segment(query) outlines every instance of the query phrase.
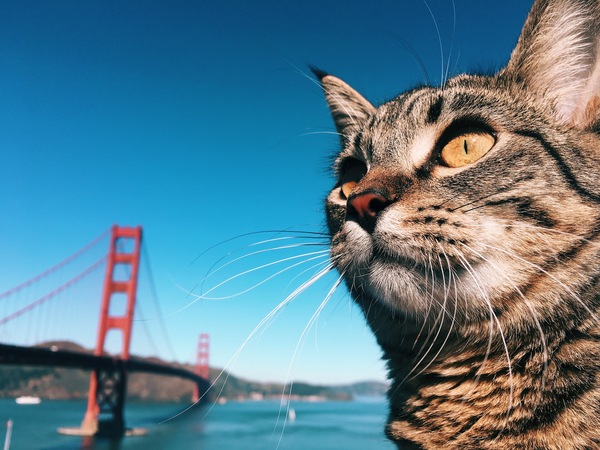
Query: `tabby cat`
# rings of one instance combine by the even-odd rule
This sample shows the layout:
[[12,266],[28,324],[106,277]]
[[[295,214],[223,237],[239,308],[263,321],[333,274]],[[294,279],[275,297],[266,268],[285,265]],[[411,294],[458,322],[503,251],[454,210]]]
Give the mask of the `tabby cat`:
[[459,75],[438,87],[419,87],[376,108],[342,80],[316,70],[343,146],[334,165],[338,181],[325,202],[331,239],[331,257],[373,331],[387,361],[390,375],[388,436],[401,449],[600,449],[600,343],[598,278],[600,274],[600,176],[600,0],[536,0],[507,66],[493,76]]

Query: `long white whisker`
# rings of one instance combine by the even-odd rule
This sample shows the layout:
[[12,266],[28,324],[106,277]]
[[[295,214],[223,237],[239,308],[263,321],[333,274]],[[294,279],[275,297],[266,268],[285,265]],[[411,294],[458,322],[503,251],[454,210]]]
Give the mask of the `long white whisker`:
[[[254,235],[265,234],[280,234],[290,232],[293,230],[292,229],[268,230],[250,232],[238,235],[220,242],[207,248],[207,249],[202,252],[191,261],[190,265],[192,265],[206,254],[217,247],[241,238],[250,236]],[[314,237],[317,238],[326,238],[329,236],[324,233],[312,231],[302,231],[294,230],[293,232],[296,234],[303,235],[302,238]]]
[[[203,280],[202,283],[220,271],[233,264],[240,261],[260,254],[293,249],[295,248],[316,246],[321,247],[325,245],[320,243],[300,243],[296,244],[293,244],[257,250],[240,256],[228,261],[225,263],[215,268],[211,268]],[[276,240],[268,240],[270,241],[259,242],[250,246],[261,245],[267,243],[271,243]],[[285,239],[287,238],[279,238],[277,240]]]
[[[317,239],[322,239],[322,236],[299,237],[297,236],[283,236],[260,241],[253,243],[241,248],[231,251],[224,255],[215,262],[208,271],[204,278],[205,281],[209,277],[223,268],[240,260],[241,259],[247,258],[256,254],[261,253],[261,251],[256,251],[248,253],[229,261],[226,263],[219,266],[220,262],[229,258],[233,254],[250,248],[285,240],[310,239],[308,238]],[[289,246],[271,247],[262,250],[262,252],[274,251],[306,246],[328,246],[327,242],[318,243],[310,242],[300,242],[302,243],[290,244]]]
[[[236,297],[253,289],[263,284],[267,281],[293,268],[306,263],[312,260],[325,257],[329,252],[326,250],[315,252],[311,252],[304,254],[286,258],[273,262],[268,263],[242,272],[230,277],[214,286],[202,295],[197,295],[185,290],[188,295],[195,297],[193,300],[178,310],[166,316],[169,317],[180,313],[191,306],[198,301],[202,299],[213,300],[219,300]],[[286,267],[249,288],[235,294],[229,296],[219,297],[208,297],[207,295],[216,289],[233,280],[253,272],[278,264],[292,260],[312,255],[317,255]]]
[[[412,349],[416,348],[416,345],[424,331],[427,324],[427,319],[429,315],[434,303],[433,296],[434,285],[433,278],[434,278],[433,269],[431,266],[431,260],[429,259],[430,268],[431,270],[425,274],[425,295],[428,299],[427,306],[424,316],[422,325],[417,335],[413,344]],[[430,295],[428,291],[429,279],[429,273],[431,273],[432,277],[432,291]],[[422,351],[424,346],[427,342],[427,338],[420,350],[418,354]]]
[[442,80],[442,89],[444,88],[446,83],[449,78],[449,72],[453,49],[456,36],[456,24],[457,20],[456,15],[456,7],[455,2],[456,1],[452,0],[453,14],[453,27],[451,43],[447,61],[445,75]]
[[341,107],[351,121],[354,126],[358,125],[357,124],[354,118],[354,114],[347,108],[345,99],[342,97],[327,89],[319,82],[301,70],[294,64],[288,61],[288,63],[300,74],[307,79],[312,83],[318,86],[324,90],[326,94],[330,95],[337,100],[337,102]]
[[[217,297],[210,297],[206,295],[197,296],[200,298],[198,299],[211,300],[221,300],[228,299],[240,296],[254,289],[272,279],[294,268],[312,261],[329,257],[329,251],[321,251],[319,252],[313,252],[317,255],[302,260],[284,268],[272,274],[251,286],[243,290],[230,295]],[[206,292],[208,293],[233,279],[251,272],[253,269],[247,271],[232,277],[217,285]],[[296,259],[301,256],[309,256],[312,254],[304,254],[289,258],[289,260]],[[270,262],[269,264],[255,268],[258,270],[272,265]]]
[[511,284],[531,313],[532,317],[540,335],[543,350],[544,360],[544,368],[543,373],[545,374],[542,380],[542,391],[545,384],[545,376],[547,373],[548,360],[549,358],[545,334],[534,309],[530,302],[525,296],[517,285],[505,274],[503,272],[499,266],[491,261],[487,258],[479,253],[469,246],[463,243],[460,243],[466,248],[475,255],[496,268],[498,273],[507,281]]
[[318,263],[307,268],[303,270],[293,277],[287,285],[288,288],[292,283],[305,274],[315,268],[320,266],[321,265],[325,264],[330,263],[337,259],[336,257],[331,257],[331,254],[330,256],[330,260]]
[[441,78],[440,82],[442,87],[444,84],[444,53],[442,40],[440,30],[436,19],[434,14],[426,0],[422,0],[427,8],[432,19],[436,30],[440,50],[441,66]]
[[[416,378],[425,372],[433,363],[441,353],[451,335],[452,330],[455,324],[457,309],[457,298],[455,298],[453,314],[451,318],[452,320],[446,336],[435,355],[431,358],[429,363],[413,376],[412,379]],[[443,269],[441,270],[443,282],[444,292],[443,311],[445,314],[445,306],[446,306],[449,294],[450,286],[454,271],[446,254],[442,248],[440,248],[446,260],[449,271],[449,279],[447,285]],[[431,345],[426,354],[430,351],[433,345],[436,341],[443,327],[443,319],[440,323],[440,327]],[[440,263],[440,269],[443,265],[441,259],[438,254],[438,258]],[[424,358],[422,358],[417,365],[421,363]],[[403,379],[406,380],[410,373]]]
[[[459,252],[458,256],[463,266],[471,276],[478,289],[482,294],[486,302],[489,309],[491,318],[496,324],[504,347],[507,365],[509,380],[509,406],[507,410],[505,421],[505,426],[508,421],[514,400],[513,374],[512,369],[512,365],[506,339],[499,320],[494,312],[490,299],[481,285],[479,279],[472,266],[463,254]],[[488,348],[479,373],[476,378],[479,379],[481,375],[481,371],[488,359],[491,348],[493,333],[493,327],[490,325],[490,338]]]
[[[321,303],[304,328],[299,339],[294,351],[291,362],[288,368],[284,385],[286,387],[290,379],[292,369],[296,360],[298,354],[303,347],[306,335],[316,321],[322,311],[331,298],[334,293],[342,282],[345,274],[341,274],[331,288]],[[289,408],[290,402],[288,400],[286,406],[286,412],[283,427],[280,436],[278,446],[280,445],[283,434],[289,413]],[[289,400],[292,391],[293,383],[289,383],[289,388],[287,394]],[[277,420],[278,422],[281,414],[281,408]],[[283,395],[286,396],[285,387],[284,389]]]
[[343,134],[336,131],[318,131],[316,132],[306,132],[299,135],[297,136],[302,137],[314,135],[329,135],[344,136]]
[[[427,337],[423,343],[423,344],[417,353],[417,357],[423,353],[420,359],[413,366],[411,370],[402,381],[401,384],[405,382],[419,367],[432,350],[443,327],[443,319],[447,312],[445,306],[445,301],[439,306],[441,306],[440,310],[435,320],[431,326],[431,328],[435,328],[439,324],[438,330],[435,335],[428,333]],[[438,301],[434,298],[435,292],[435,274],[431,260],[431,254],[429,257],[429,263],[432,280],[432,290],[429,296],[431,301],[429,306],[432,306],[434,302]],[[423,354],[425,347],[431,339],[431,342]],[[429,367],[433,361],[433,359],[425,366]],[[422,333],[423,328],[422,326],[417,337]]]
[[[263,326],[271,321],[279,312],[299,295],[315,283],[335,267],[330,263],[329,265],[299,286],[281,302],[266,315],[253,329],[248,336],[232,356],[218,375],[213,381],[205,393],[200,398],[198,401],[199,403],[209,391],[213,388],[224,373],[236,360],[249,342]],[[194,404],[165,420],[159,423],[164,423],[173,419],[186,412],[194,406]],[[229,376],[227,372],[223,387],[218,395],[220,395]],[[212,410],[213,404],[206,413],[206,415]]]
[[[315,272],[318,274],[324,267],[324,270],[329,271],[331,270],[332,262],[331,260],[327,260],[320,262],[311,266],[302,272],[305,273],[312,270],[319,269]],[[312,277],[311,278],[315,275],[314,274],[310,276]]]
[[494,246],[488,244],[482,243],[482,245],[495,250],[503,253],[510,257],[514,258],[538,270],[542,273],[546,275],[560,286],[564,288],[573,298],[579,302],[592,318],[596,321],[599,321],[595,314],[579,297],[573,290],[559,280],[540,266],[505,250],[501,248]]
[[413,60],[417,65],[425,81],[425,85],[430,86],[431,82],[426,66],[422,59],[419,55],[417,51],[410,45],[408,41],[404,39],[400,36],[392,32],[387,33],[402,44],[403,49],[409,53]]
[[[436,333],[433,337],[429,346],[426,351],[422,354],[421,358],[413,365],[413,367],[400,383],[403,384],[406,380],[410,379],[414,379],[417,375],[411,377],[412,374],[417,370],[433,348],[441,331],[443,327],[443,317],[445,313],[444,311],[440,311],[433,325],[434,328],[439,322],[440,325]],[[433,361],[435,357],[428,362],[425,368],[421,369],[418,374],[422,374],[425,369],[430,366]],[[425,346],[430,339],[429,336],[417,354],[417,355],[423,352]]]

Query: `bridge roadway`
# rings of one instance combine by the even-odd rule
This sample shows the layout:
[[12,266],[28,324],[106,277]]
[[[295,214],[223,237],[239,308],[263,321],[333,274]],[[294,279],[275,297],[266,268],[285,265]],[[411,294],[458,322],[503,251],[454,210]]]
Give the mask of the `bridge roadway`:
[[0,364],[6,365],[51,366],[56,366],[72,368],[112,370],[124,370],[128,372],[141,372],[178,377],[197,383],[200,393],[205,393],[209,386],[209,381],[188,370],[136,359],[123,360],[117,357],[107,356],[100,356],[64,350],[54,350],[45,348],[16,346],[4,344],[0,344]]

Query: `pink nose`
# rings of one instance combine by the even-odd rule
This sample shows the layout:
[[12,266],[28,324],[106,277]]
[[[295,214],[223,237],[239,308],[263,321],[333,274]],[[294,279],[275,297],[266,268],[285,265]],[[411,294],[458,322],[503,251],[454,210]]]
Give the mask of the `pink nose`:
[[368,231],[372,231],[375,225],[379,213],[385,209],[390,203],[389,199],[379,192],[371,190],[367,190],[367,191],[353,195],[351,195],[347,202],[347,219],[357,219],[359,224]]

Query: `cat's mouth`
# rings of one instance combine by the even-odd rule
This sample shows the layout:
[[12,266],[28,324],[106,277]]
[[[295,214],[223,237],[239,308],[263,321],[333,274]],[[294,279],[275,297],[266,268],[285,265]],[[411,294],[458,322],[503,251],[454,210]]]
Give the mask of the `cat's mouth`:
[[472,284],[474,279],[480,280],[474,283],[485,289],[484,277],[481,277],[481,261],[471,260],[465,255],[462,263],[443,251],[439,253],[429,252],[427,248],[419,248],[396,245],[391,248],[386,245],[377,245],[374,239],[368,266],[368,277],[361,277],[364,288],[376,298],[400,311],[417,313],[425,310],[433,297],[440,305],[445,304],[458,285],[465,287]]
[[[450,278],[458,280],[465,276],[469,277],[471,272],[461,265],[454,265],[448,260],[439,258],[439,255],[431,255],[430,259],[426,262],[402,255],[394,255],[384,252],[375,251],[372,256],[370,264],[371,272],[380,271],[396,275],[400,272],[404,273],[408,273],[412,275],[411,279],[417,278],[425,285],[433,283],[447,283]],[[469,269],[473,272],[477,272],[479,264],[474,262],[470,265]]]
[[397,267],[416,274],[427,276],[444,272],[452,271],[456,274],[464,272],[464,267],[457,262],[450,249],[443,249],[442,242],[430,242],[425,239],[419,239],[410,234],[403,236],[397,234],[393,236],[367,233],[357,226],[344,228],[341,239],[334,239],[332,247],[334,254],[346,254],[340,261],[344,273],[353,268],[363,273],[367,267],[373,271],[375,265],[380,269]]
[[462,297],[475,299],[490,288],[490,269],[485,267],[485,261],[467,250],[458,239],[435,239],[428,235],[418,234],[406,229],[395,229],[393,235],[376,231],[371,235],[358,227],[347,225],[332,243],[332,255],[341,273],[343,273],[351,289],[356,289],[357,293],[368,292],[373,299],[386,304],[398,311],[406,313],[425,314],[433,300],[437,304],[442,305],[455,300],[458,291],[462,290]]

